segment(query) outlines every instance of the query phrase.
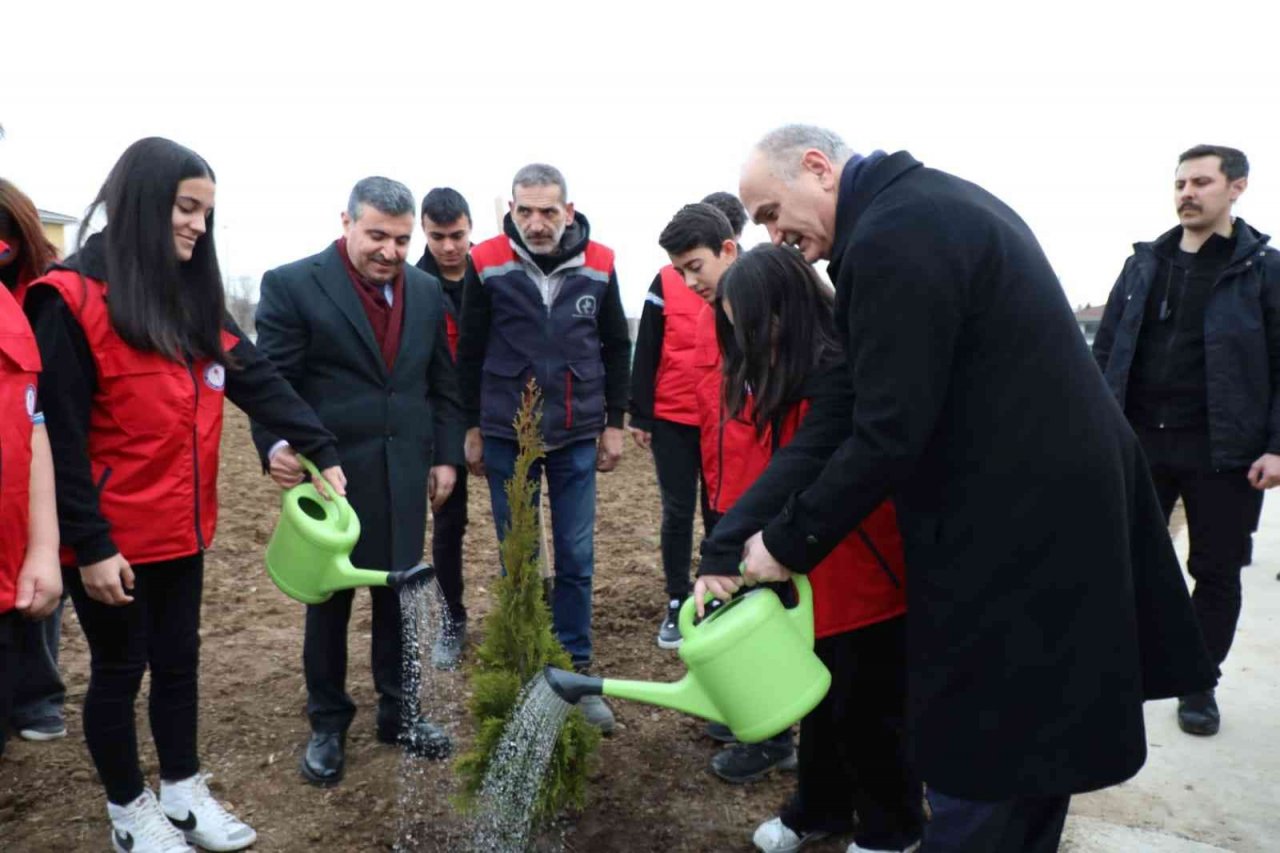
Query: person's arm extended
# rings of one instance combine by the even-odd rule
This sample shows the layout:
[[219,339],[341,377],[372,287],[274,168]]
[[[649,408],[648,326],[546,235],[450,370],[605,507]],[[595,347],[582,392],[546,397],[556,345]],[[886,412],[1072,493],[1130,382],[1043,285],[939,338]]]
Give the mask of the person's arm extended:
[[654,280],[647,294],[638,329],[635,350],[631,366],[630,427],[652,433],[654,423],[655,381],[663,345],[665,326],[662,280],[660,273]]
[[966,308],[972,261],[965,247],[940,239],[928,252],[918,251],[921,228],[948,235],[950,226],[938,212],[913,205],[881,223],[874,237],[855,247],[856,255],[845,260],[838,289],[850,294],[846,316],[836,320],[848,324],[849,362],[855,396],[851,432],[811,486],[791,499],[779,515],[763,529],[763,544],[778,563],[793,571],[808,572],[912,474],[933,433],[949,389],[952,364]]
[[226,371],[226,397],[247,414],[263,433],[283,439],[296,451],[304,455],[321,470],[336,466],[339,462],[335,438],[323,425],[315,413],[271,360],[267,359],[228,315],[224,320],[224,327],[239,339],[230,354],[236,365]]
[[809,410],[790,441],[773,454],[765,471],[742,495],[724,516],[717,521],[711,535],[702,542],[699,575],[737,575],[744,545],[746,541],[781,511],[793,494],[804,489],[817,479],[835,451],[850,434],[853,398],[846,365],[842,362],[817,373],[806,383],[805,396],[809,402]]

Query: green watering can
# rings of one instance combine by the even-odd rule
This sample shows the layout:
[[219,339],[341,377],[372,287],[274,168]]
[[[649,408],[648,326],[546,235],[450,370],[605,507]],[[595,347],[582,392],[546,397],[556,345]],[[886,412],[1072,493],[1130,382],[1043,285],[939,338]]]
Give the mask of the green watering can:
[[674,684],[592,677],[547,667],[544,674],[550,686],[564,700],[574,704],[584,695],[600,695],[633,700],[675,709],[727,725],[741,742],[756,743],[780,733],[811,711],[825,697],[832,675],[815,654],[811,587],[804,576],[794,577],[799,602],[788,610],[771,588],[757,588],[725,604],[695,625],[695,600],[686,599],[678,617],[682,643],[678,652],[689,672]]
[[[350,554],[360,536],[361,528],[359,520],[346,498],[334,494],[331,500],[323,498],[311,482],[307,481],[283,492],[280,517],[266,550],[266,564],[270,577],[285,594],[298,601],[308,604],[319,604],[329,599],[335,591],[363,586],[388,586],[398,589],[408,584],[429,581],[435,574],[430,564],[420,564],[409,569],[392,572],[357,568],[350,562]],[[313,477],[320,478],[319,472],[309,460],[299,457],[303,465]]]

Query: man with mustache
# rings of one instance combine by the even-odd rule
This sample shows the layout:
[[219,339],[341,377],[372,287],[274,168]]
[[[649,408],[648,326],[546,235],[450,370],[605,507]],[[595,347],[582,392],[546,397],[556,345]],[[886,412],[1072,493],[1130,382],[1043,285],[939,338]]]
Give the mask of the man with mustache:
[[[1180,154],[1174,181],[1174,201],[1180,224],[1151,242],[1136,244],[1109,298],[1092,351],[1142,443],[1166,519],[1181,496],[1191,537],[1187,570],[1196,582],[1191,600],[1210,655],[1221,666],[1231,646],[1241,606],[1241,570],[1264,491],[1280,483],[1280,253],[1268,245],[1269,237],[1232,215],[1233,204],[1247,188],[1249,165],[1243,152],[1226,146],[1199,145]],[[1213,689],[1180,697],[1177,722],[1185,733],[1209,736],[1220,730],[1220,714]]]
[[[629,379],[630,342],[611,249],[591,240],[589,223],[568,200],[565,178],[556,167],[532,163],[516,172],[504,233],[475,246],[465,281],[458,359],[467,424],[466,459],[472,475],[487,475],[496,529],[501,540],[510,517],[504,486],[513,474],[518,449],[513,423],[529,378],[535,379],[543,395],[542,430],[546,455],[530,473],[539,480],[545,467],[552,517],[555,577],[551,603],[554,630],[580,672],[590,666],[596,472],[614,471],[622,454]],[[579,704],[589,722],[608,734],[614,728],[613,714],[601,697],[590,697]]]
[[[340,456],[353,472],[346,494],[361,523],[362,534],[351,556],[354,565],[381,570],[407,569],[422,560],[428,504],[438,511],[450,497],[462,456],[463,427],[456,373],[447,338],[445,308],[439,280],[405,262],[415,223],[415,201],[405,185],[384,177],[368,177],[356,184],[341,215],[344,235],[317,254],[266,272],[256,316],[257,348],[271,359],[337,438]],[[346,734],[357,708],[346,691],[347,631],[354,591],[344,589],[322,604],[307,606],[303,654],[311,736],[301,760],[301,774],[311,783],[328,787],[342,780]],[[373,678],[378,697],[375,734],[380,742],[402,744],[416,756],[444,758],[452,747],[446,734],[419,715],[414,696],[403,702],[401,615],[398,593],[388,588],[371,588]],[[295,451],[255,423],[253,434],[265,468],[282,488],[298,484],[305,475]]]

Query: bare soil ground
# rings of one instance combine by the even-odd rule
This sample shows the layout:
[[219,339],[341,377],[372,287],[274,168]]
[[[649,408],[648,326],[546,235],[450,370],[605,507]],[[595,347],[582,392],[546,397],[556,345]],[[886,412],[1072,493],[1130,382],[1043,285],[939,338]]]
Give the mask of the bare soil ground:
[[[376,743],[373,732],[374,697],[369,668],[370,621],[367,596],[359,592],[351,623],[348,686],[361,710],[349,734],[347,775],[342,785],[325,791],[302,782],[296,764],[307,733],[301,660],[303,608],[280,593],[266,576],[261,557],[278,512],[278,491],[260,472],[243,415],[229,407],[222,456],[220,529],[207,561],[202,633],[200,746],[214,792],[259,831],[258,851],[391,850],[402,824],[418,825],[417,850],[460,850],[461,825],[447,795],[454,785],[450,761],[416,768],[419,805],[405,815],[401,758],[396,748]],[[582,814],[567,816],[549,832],[551,842],[571,851],[698,851],[751,850],[750,836],[756,825],[774,814],[796,784],[793,773],[779,773],[744,788],[723,783],[710,772],[709,760],[720,747],[702,735],[702,722],[667,710],[617,702],[618,732],[603,742],[591,776],[588,804]],[[597,672],[622,677],[674,681],[683,671],[677,656],[656,648],[656,630],[665,605],[658,547],[659,502],[650,456],[629,445],[619,471],[599,477],[596,531],[595,639]],[[87,683],[87,648],[71,607],[67,608],[61,661],[68,688],[68,739],[39,745],[13,740],[0,766],[0,848],[6,851],[109,850],[104,796],[83,743],[79,714]],[[473,647],[478,640],[489,604],[486,591],[499,569],[486,488],[473,479],[465,562]],[[429,711],[450,726],[463,747],[468,740],[465,673],[432,676]],[[144,766],[152,785],[159,784],[147,720],[145,684],[137,705]],[[816,853],[843,850],[848,838],[807,846]]]

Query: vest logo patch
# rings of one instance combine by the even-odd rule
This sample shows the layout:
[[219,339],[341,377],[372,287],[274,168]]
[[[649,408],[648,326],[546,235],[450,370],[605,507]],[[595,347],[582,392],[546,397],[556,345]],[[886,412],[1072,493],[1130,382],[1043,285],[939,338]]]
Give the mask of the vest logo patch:
[[222,391],[225,386],[225,366],[215,362],[206,367],[204,373],[204,378],[207,386],[214,391]]
[[595,297],[591,295],[583,295],[576,300],[574,316],[579,317],[595,317],[597,312],[597,301]]
[[35,416],[37,395],[35,384],[27,384],[25,391],[25,405],[28,418],[32,418]]

